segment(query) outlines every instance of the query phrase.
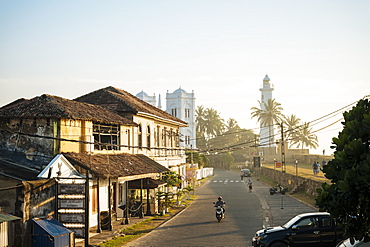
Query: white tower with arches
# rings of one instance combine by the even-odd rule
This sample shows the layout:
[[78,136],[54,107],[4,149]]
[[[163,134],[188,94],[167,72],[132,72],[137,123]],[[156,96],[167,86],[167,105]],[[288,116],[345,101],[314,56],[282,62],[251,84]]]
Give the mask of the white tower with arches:
[[196,134],[195,111],[195,103],[194,90],[192,93],[188,93],[181,87],[170,94],[167,90],[166,97],[166,112],[188,123],[188,127],[180,127],[180,139],[183,141],[179,143],[181,147],[196,149]]
[[[260,145],[263,147],[277,147],[274,143],[274,126],[271,125],[269,126],[265,124],[260,123]],[[258,89],[261,91],[261,103],[260,108],[262,111],[265,110],[265,103],[266,105],[269,99],[273,100],[272,99],[272,92],[274,89],[272,84],[270,84],[270,79],[267,74],[263,80],[263,84],[262,88]]]

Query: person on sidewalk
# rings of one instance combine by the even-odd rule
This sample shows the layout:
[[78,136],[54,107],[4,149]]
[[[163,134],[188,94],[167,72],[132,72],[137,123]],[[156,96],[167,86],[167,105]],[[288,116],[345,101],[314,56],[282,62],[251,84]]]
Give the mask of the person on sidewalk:
[[252,187],[253,183],[251,179],[249,179],[248,184],[249,189],[249,193],[253,192],[252,191]]

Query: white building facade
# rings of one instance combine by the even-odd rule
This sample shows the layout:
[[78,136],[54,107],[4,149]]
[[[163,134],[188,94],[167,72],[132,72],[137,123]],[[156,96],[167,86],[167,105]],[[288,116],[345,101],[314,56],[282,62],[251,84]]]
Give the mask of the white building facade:
[[188,93],[181,87],[170,94],[167,90],[166,97],[166,112],[188,123],[188,127],[181,127],[180,130],[181,138],[182,142],[180,142],[180,147],[190,148],[195,149],[196,147],[196,134],[195,111],[195,101],[194,90],[192,93]]
[[[195,101],[194,90],[192,93],[188,93],[183,89],[179,88],[172,93],[166,92],[166,112],[179,119],[188,123],[188,127],[180,127],[180,147],[191,149],[196,149],[196,133],[195,110]],[[146,92],[142,91],[135,96],[150,104],[154,106],[157,104],[155,95],[150,97]],[[161,109],[161,102],[159,94],[158,104],[157,108]]]

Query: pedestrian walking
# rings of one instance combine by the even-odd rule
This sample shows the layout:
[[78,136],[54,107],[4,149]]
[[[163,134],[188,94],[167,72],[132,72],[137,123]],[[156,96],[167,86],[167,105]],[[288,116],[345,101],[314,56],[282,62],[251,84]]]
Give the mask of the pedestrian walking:
[[320,172],[321,168],[321,166],[319,162],[317,162],[317,167],[316,172],[317,170],[316,174],[318,174]]
[[243,170],[241,170],[240,174],[241,180],[243,180],[244,174]]
[[249,193],[253,192],[252,191],[252,187],[253,183],[251,179],[249,179],[248,184],[249,189]]
[[317,173],[318,166],[316,161],[315,161],[312,166],[313,168],[313,172],[315,176]]

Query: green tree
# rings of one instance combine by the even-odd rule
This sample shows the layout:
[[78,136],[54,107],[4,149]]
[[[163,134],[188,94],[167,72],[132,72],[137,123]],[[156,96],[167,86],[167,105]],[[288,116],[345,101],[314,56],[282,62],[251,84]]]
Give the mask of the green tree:
[[222,153],[221,159],[223,167],[230,167],[230,165],[234,162],[234,158],[231,154],[231,152],[226,152]]
[[301,119],[296,117],[293,113],[292,115],[288,116],[284,116],[283,123],[284,123],[283,127],[284,125],[285,140],[288,140],[290,144],[289,147],[293,146],[293,142],[289,141],[291,140],[298,136],[299,131],[298,127],[299,127],[301,123]]
[[212,108],[207,108],[205,111],[204,117],[205,123],[205,131],[207,136],[206,138],[207,140],[211,138],[221,134],[223,132],[225,124],[224,124],[223,120],[220,116],[218,112]]
[[163,173],[162,179],[167,183],[166,187],[180,187],[182,181],[180,175],[172,171],[168,171],[168,172]]
[[227,131],[239,130],[240,128],[236,120],[232,118],[229,118],[225,126]]
[[314,149],[318,147],[318,140],[316,135],[312,133],[312,128],[310,128],[309,123],[304,123],[301,127],[297,128],[297,130],[292,140],[291,141],[292,145],[296,145],[296,146],[298,149],[300,145],[302,149],[305,147],[312,148]]
[[251,112],[252,118],[257,118],[257,119],[260,123],[261,127],[263,127],[267,126],[269,131],[269,143],[273,143],[273,138],[274,138],[271,134],[275,123],[281,123],[281,121],[283,117],[281,104],[275,101],[275,99],[268,99],[268,101],[266,102],[262,102],[258,101],[260,106],[260,108],[256,107],[251,107],[252,113]]
[[206,130],[205,114],[205,110],[203,106],[198,106],[195,112],[196,116],[196,120],[195,118],[196,124],[196,136],[197,146],[200,148],[205,148],[206,146],[205,130]]
[[203,106],[201,105],[202,106],[198,106],[195,112],[196,118],[195,120],[197,124],[196,125],[196,132],[202,134],[204,133],[206,128],[205,121],[205,110]]
[[199,167],[206,167],[210,165],[210,162],[208,158],[203,154],[196,151],[191,151],[187,150],[186,152],[185,150],[186,158],[186,162],[190,164],[191,163],[198,163]]
[[339,134],[337,138],[333,138],[334,159],[330,161],[323,169],[326,177],[331,180],[330,184],[324,183],[321,188],[317,190],[318,194],[316,198],[316,202],[321,211],[327,211],[334,217],[345,231],[345,235],[351,238],[351,241],[365,238],[365,241],[369,241],[370,227],[370,198],[369,194],[370,186],[370,108],[369,100],[361,100],[350,111],[343,114],[344,118],[343,129]]

